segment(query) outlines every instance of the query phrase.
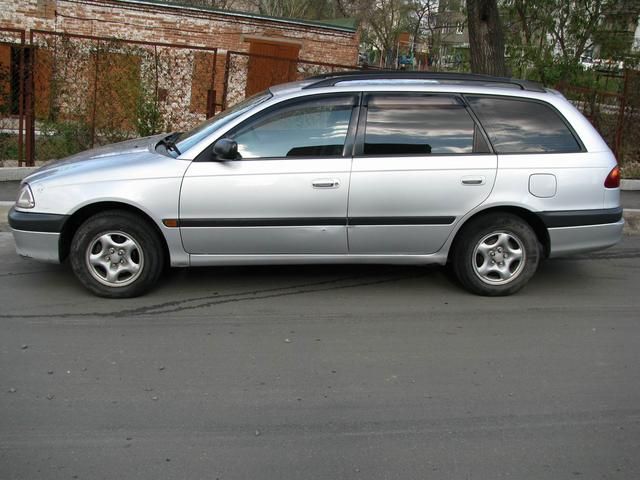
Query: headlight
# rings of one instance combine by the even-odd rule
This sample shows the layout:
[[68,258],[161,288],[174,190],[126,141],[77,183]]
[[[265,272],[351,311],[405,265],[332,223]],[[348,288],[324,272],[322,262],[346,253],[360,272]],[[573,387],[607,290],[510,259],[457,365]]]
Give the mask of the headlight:
[[29,209],[34,207],[35,205],[34,197],[30,188],[28,184],[24,184],[21,188],[18,195],[15,205],[20,208]]

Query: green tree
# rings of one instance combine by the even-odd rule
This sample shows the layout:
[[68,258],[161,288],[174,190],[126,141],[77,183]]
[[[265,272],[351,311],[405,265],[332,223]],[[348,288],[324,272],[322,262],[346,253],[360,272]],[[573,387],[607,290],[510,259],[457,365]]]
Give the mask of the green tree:
[[505,50],[503,29],[496,0],[467,0],[467,6],[471,69],[474,73],[481,73],[500,76],[507,76],[507,70],[505,59]]
[[505,22],[506,39],[508,62],[515,75],[541,81],[546,84],[554,84],[561,80],[571,82],[581,75],[583,70],[580,64],[581,57],[595,49],[604,58],[622,59],[628,55],[634,28],[629,19],[637,19],[640,14],[640,3],[636,0],[536,0],[535,4],[527,0],[504,0],[502,12]]

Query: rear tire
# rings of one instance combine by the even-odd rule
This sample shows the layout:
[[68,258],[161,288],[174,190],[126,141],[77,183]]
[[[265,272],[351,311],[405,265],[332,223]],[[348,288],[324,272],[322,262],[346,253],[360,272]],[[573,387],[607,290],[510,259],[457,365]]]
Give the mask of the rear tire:
[[540,261],[540,249],[537,237],[531,226],[519,217],[508,213],[495,213],[472,219],[458,234],[453,251],[452,267],[458,281],[470,292],[485,296],[504,296],[513,294],[523,288],[534,274]]
[[69,257],[72,270],[83,285],[98,296],[112,298],[126,298],[138,296],[146,292],[156,284],[164,268],[164,253],[161,241],[153,226],[133,213],[121,210],[112,210],[92,216],[83,223],[76,232],[72,240]]

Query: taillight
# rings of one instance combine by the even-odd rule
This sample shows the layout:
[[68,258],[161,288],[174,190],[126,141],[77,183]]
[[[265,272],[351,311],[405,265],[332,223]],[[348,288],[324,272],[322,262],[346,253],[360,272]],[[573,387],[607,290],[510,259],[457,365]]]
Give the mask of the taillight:
[[620,168],[616,165],[610,172],[605,180],[604,185],[607,188],[618,188],[620,185]]

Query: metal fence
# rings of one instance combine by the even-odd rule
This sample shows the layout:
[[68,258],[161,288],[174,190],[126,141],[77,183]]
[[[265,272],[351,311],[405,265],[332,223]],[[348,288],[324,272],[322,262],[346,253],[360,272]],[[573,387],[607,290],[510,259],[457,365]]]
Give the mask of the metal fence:
[[579,87],[562,83],[557,87],[591,122],[607,142],[617,158],[620,164],[640,162],[640,130],[637,125],[640,121],[640,71],[626,70],[619,75],[618,82],[611,82],[618,87],[613,91],[594,88]]
[[619,138],[618,141],[619,146],[618,151],[620,161],[640,163],[640,71],[636,71],[626,70],[621,107],[621,122],[618,133]]
[[0,159],[1,165],[22,165],[25,161],[25,77],[27,69],[27,50],[25,44],[25,30],[5,28],[0,30]]
[[297,80],[313,75],[357,68],[353,66],[228,51],[225,62],[218,62],[217,48],[125,40],[38,30],[32,30],[26,40],[24,30],[0,29],[0,108],[0,161],[4,164],[32,165],[36,162],[59,158],[93,147],[164,131],[187,130],[219,111],[238,102],[248,95],[278,83]]
[[27,109],[28,124],[27,155],[28,160],[45,160],[62,157],[92,147],[165,131],[189,129],[215,113],[215,72],[217,49],[213,48],[121,40],[32,30],[30,36],[31,60],[29,65],[30,83],[34,92]]
[[229,51],[226,56],[224,84],[221,102],[224,108],[230,107],[249,96],[273,85],[286,82],[300,80],[310,76],[341,71],[364,69],[358,66],[307,61],[299,59],[293,59],[264,55],[252,54],[244,52]]
[[[0,28],[0,164],[32,165],[37,161],[59,158],[96,146],[164,131],[189,129],[215,113],[242,100],[247,96],[277,83],[298,80],[313,75],[356,69],[354,65],[345,65],[228,51],[223,63],[216,48],[124,40],[32,30],[27,41],[24,30]],[[640,162],[640,72],[627,70],[622,77],[611,83],[619,90],[609,91],[565,85],[557,86],[591,121],[612,148],[620,163]]]

